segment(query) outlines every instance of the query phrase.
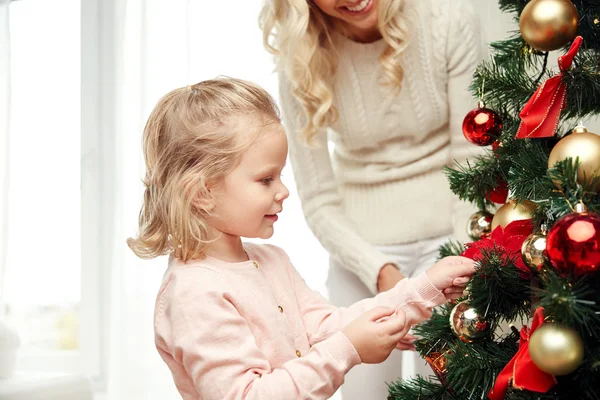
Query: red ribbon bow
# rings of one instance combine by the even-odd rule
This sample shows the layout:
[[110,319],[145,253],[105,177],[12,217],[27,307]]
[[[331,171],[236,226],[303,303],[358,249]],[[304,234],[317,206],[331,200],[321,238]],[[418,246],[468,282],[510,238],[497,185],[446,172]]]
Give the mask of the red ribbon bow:
[[533,227],[531,219],[525,220],[516,220],[508,224],[504,229],[500,226],[496,227],[490,236],[471,243],[466,244],[467,249],[460,255],[480,262],[482,256],[481,249],[495,249],[505,254],[508,258],[520,271],[523,278],[527,278],[531,275],[531,271],[525,264],[521,255],[521,246],[525,239],[532,233]]
[[558,58],[558,64],[561,72],[542,83],[520,112],[521,122],[515,138],[540,138],[553,136],[557,127],[560,114],[566,105],[566,85],[563,81],[564,72],[570,68],[574,57],[578,51],[582,41],[582,37],[578,36],[574,40],[568,52],[564,55]]
[[544,323],[543,307],[538,307],[535,312],[530,331],[527,326],[523,326],[520,332],[520,338],[519,349],[516,354],[500,373],[497,378],[494,386],[488,394],[489,399],[494,400],[503,400],[506,392],[511,382],[513,387],[522,390],[527,390],[540,393],[544,393],[557,383],[555,377],[539,369],[533,362],[528,351],[529,339],[535,330]]

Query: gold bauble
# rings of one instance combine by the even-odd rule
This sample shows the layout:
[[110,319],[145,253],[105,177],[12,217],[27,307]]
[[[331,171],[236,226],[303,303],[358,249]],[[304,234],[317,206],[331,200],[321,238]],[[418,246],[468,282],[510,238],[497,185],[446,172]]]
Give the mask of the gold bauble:
[[504,229],[509,224],[513,221],[531,219],[536,206],[533,202],[526,200],[517,204],[515,200],[511,200],[499,208],[496,212],[492,221],[492,231],[496,229],[496,227],[500,226]]
[[480,210],[469,217],[467,225],[467,233],[470,238],[475,241],[480,240],[484,236],[491,233],[491,223],[494,215],[486,211]]
[[577,331],[569,327],[556,323],[545,323],[535,330],[530,338],[529,347],[529,351],[532,361],[543,371],[552,375],[568,375],[579,367],[583,360],[584,356],[584,349],[583,342]]
[[526,238],[523,243],[521,248],[521,252],[523,260],[530,268],[540,269],[544,264],[545,259],[544,254],[546,247],[546,234],[543,232],[536,232],[538,233],[533,233]]
[[568,44],[575,37],[578,24],[578,16],[576,8],[570,0],[532,0],[525,7],[520,16],[520,31],[523,38],[531,47],[541,51],[550,51],[558,49]]
[[[579,157],[580,164],[577,174],[577,182],[584,185],[586,178],[588,181],[594,176],[600,175],[600,136],[590,132],[583,126],[577,126],[573,131],[573,133],[563,138],[555,145],[550,154],[547,167],[551,168],[556,162],[561,161],[569,157],[575,162],[575,158]],[[600,190],[600,183],[591,189],[596,191]],[[555,185],[560,188],[560,182],[554,181]]]
[[451,311],[449,319],[450,325],[454,333],[464,342],[472,342],[472,341],[486,336],[489,331],[489,324],[483,319],[479,315],[476,310],[472,307],[468,301],[464,301],[457,304]]

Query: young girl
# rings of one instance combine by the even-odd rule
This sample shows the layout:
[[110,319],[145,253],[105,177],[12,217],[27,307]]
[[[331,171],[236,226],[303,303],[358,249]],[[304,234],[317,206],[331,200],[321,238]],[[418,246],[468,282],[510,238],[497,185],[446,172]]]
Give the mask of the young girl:
[[328,399],[343,382],[345,374],[359,363],[379,363],[386,359],[412,325],[429,317],[431,308],[460,295],[474,269],[473,261],[460,257],[445,258],[417,277],[402,280],[393,289],[345,308],[337,308],[308,288],[283,251],[275,246],[243,243],[241,237],[269,239],[288,194],[280,175],[286,161],[287,142],[274,101],[264,90],[248,82],[226,78],[203,82],[170,92],[159,101],[148,120],[143,139],[146,168],[144,204],[140,213],[138,238],[128,240],[129,247],[140,257],[151,258],[170,253],[169,264],[156,300],[154,325],[156,347],[171,371],[177,388],[184,399]]

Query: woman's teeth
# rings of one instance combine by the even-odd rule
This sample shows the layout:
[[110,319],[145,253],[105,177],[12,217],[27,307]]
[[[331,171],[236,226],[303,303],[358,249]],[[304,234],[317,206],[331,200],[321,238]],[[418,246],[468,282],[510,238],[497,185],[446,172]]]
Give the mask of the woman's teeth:
[[344,7],[346,8],[350,11],[355,12],[359,12],[365,9],[371,0],[363,0],[355,6],[353,7]]

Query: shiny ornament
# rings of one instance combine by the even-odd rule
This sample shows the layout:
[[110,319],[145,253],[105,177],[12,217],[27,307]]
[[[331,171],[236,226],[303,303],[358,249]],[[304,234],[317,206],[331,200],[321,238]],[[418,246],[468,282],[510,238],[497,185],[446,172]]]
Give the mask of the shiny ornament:
[[481,146],[486,146],[492,144],[500,136],[502,128],[502,123],[498,114],[491,109],[485,108],[484,104],[480,102],[479,107],[470,111],[464,118],[462,126],[463,133],[467,140],[472,143]]
[[526,238],[522,245],[521,250],[522,258],[526,265],[533,269],[540,269],[544,265],[545,259],[544,255],[546,248],[547,237],[546,236],[546,232],[543,228],[541,232],[533,233]]
[[575,38],[578,24],[578,14],[576,8],[570,0],[532,0],[525,7],[520,16],[520,31],[523,38],[529,45],[535,49],[542,51],[551,51],[556,50],[566,45]]
[[511,200],[499,208],[496,212],[492,221],[492,232],[496,227],[500,226],[504,228],[510,223],[517,220],[524,220],[532,218],[532,214],[536,208],[536,204],[528,200],[526,200],[517,204],[515,200]]
[[492,190],[485,194],[485,198],[495,203],[500,204],[505,204],[508,197],[509,190],[507,182],[503,178],[499,178],[496,187],[492,189]]
[[[580,165],[577,174],[577,182],[584,185],[587,179],[589,182],[592,177],[600,175],[600,136],[593,133],[588,132],[584,126],[577,126],[570,135],[564,137],[554,146],[549,156],[548,165],[549,168],[553,167],[555,163],[570,157],[575,163],[575,158],[579,158]],[[600,190],[600,183],[591,189],[596,191]],[[560,182],[554,181],[555,185],[560,188]]]
[[581,203],[576,206],[576,212],[567,215],[558,220],[552,227],[548,233],[546,248],[546,255],[554,268],[563,275],[571,273],[579,275],[600,270],[600,215],[585,211],[585,207]]
[[464,342],[470,342],[485,337],[489,331],[489,324],[483,319],[482,319],[468,301],[464,301],[457,304],[452,310],[450,314],[450,325],[454,333]]
[[584,349],[583,342],[579,334],[572,328],[556,323],[546,323],[542,325],[531,335],[529,345],[529,353],[536,366],[546,373],[557,376],[570,374],[580,366],[584,357]]
[[439,381],[443,384],[446,382],[446,376],[448,372],[446,354],[447,353],[435,352],[431,352],[430,354],[425,356],[425,359],[430,366],[433,371],[436,375]]
[[491,234],[491,223],[494,215],[486,211],[481,210],[471,215],[468,221],[467,228],[467,233],[469,237],[473,240],[478,240],[487,235]]

